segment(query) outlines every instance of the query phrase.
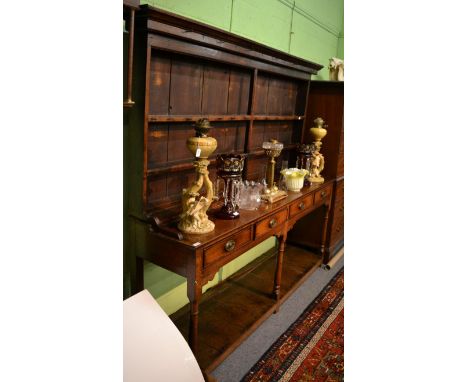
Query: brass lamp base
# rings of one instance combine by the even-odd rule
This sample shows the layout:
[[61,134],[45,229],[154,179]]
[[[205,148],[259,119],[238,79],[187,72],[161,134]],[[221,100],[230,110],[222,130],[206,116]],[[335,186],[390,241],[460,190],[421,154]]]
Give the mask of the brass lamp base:
[[261,195],[261,199],[266,201],[269,203],[274,203],[286,197],[288,193],[282,190],[278,190],[270,191],[269,189],[265,189],[268,191]]

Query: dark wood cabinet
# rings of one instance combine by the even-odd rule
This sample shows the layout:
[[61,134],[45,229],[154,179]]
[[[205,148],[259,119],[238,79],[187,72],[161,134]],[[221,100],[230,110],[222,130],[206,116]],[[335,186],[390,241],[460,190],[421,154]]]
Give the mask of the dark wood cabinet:
[[[327,136],[322,140],[323,144],[321,150],[325,158],[325,167],[322,173],[326,179],[334,179],[332,203],[330,213],[330,217],[325,245],[325,254],[324,263],[328,262],[344,245],[344,82],[324,81],[310,81],[309,94],[306,115],[306,121],[303,140],[309,142],[308,130],[312,127],[314,119],[320,116],[324,119],[327,126]],[[289,240],[308,248],[321,248],[320,216],[312,214],[301,221],[289,235]]]
[[[331,154],[324,153],[331,169],[324,184],[310,186],[274,204],[264,204],[256,211],[242,210],[240,219],[228,220],[215,219],[216,203],[208,213],[216,225],[214,231],[203,235],[182,235],[175,227],[181,210],[181,193],[195,178],[193,159],[185,144],[188,137],[194,136],[193,125],[200,118],[208,118],[213,128],[209,134],[217,139],[218,146],[210,160],[210,178],[215,178],[214,160],[218,153],[242,153],[246,155],[244,178],[257,181],[264,176],[267,158],[261,148],[262,142],[274,138],[284,143],[284,149],[277,161],[278,168],[285,159],[292,167],[296,162],[296,145],[306,139],[310,120],[317,113],[329,123],[329,141],[334,141],[331,123],[338,125],[342,119],[326,114],[324,110],[310,110],[311,99],[321,98],[309,79],[321,66],[217,29],[144,5],[136,12],[135,25],[133,95],[134,105],[126,113],[124,160],[126,248],[131,259],[132,293],[143,289],[143,259],[186,277],[190,304],[173,315],[173,320],[188,340],[204,370],[211,370],[269,315],[278,310],[282,301],[323,262],[325,241],[333,229],[342,232],[329,213],[338,205],[336,179],[340,171],[339,160],[332,163]],[[273,235],[278,238],[276,247],[202,298],[202,286],[209,282],[221,267]],[[308,238],[312,231],[318,234],[319,251],[306,250],[289,240],[289,235]],[[295,227],[311,215],[314,222],[302,233]],[[328,140],[324,140],[323,150],[339,150],[340,145],[327,147]]]

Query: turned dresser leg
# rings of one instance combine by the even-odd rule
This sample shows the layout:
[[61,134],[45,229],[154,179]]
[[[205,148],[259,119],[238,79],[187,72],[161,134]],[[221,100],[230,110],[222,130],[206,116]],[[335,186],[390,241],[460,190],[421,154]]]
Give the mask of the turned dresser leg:
[[187,290],[190,303],[190,311],[189,344],[195,356],[197,356],[198,342],[198,325],[199,307],[199,303],[202,292],[201,283],[200,281],[195,280],[188,283]]
[[322,231],[322,235],[320,249],[322,261],[323,264],[326,264],[328,261],[328,256],[325,251],[325,248],[327,236],[327,231],[329,216],[330,209],[330,205],[325,205],[326,211],[325,209],[325,214]]
[[277,260],[275,274],[274,287],[273,294],[276,300],[276,306],[274,311],[276,314],[279,310],[280,291],[283,261],[284,252],[286,240],[286,233],[284,233],[278,238],[280,239],[279,244],[279,248],[277,256]]

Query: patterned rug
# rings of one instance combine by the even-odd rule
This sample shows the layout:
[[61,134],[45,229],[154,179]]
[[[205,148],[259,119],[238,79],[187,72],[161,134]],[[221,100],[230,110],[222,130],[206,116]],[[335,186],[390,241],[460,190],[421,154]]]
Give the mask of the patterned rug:
[[342,268],[293,324],[279,338],[243,378],[242,382],[264,382],[268,381],[295,382],[303,381],[320,382],[335,382],[344,380],[344,268]]

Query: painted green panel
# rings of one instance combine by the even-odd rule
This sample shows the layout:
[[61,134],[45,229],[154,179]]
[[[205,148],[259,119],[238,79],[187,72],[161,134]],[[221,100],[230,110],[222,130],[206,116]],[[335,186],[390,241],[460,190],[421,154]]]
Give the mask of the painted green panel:
[[341,25],[339,37],[338,42],[338,47],[337,56],[340,58],[344,59],[344,7],[341,3],[341,7],[336,11],[340,13],[341,23]]
[[298,12],[306,13],[313,19],[317,20],[320,23],[332,30],[336,37],[341,30],[342,18],[343,0],[295,0],[295,6]]
[[230,29],[231,10],[232,0],[152,0],[148,0],[147,3],[156,7],[194,19],[204,23],[212,25],[226,30]]
[[231,31],[237,34],[283,51],[287,52],[289,45],[289,38],[292,10],[286,5],[279,1],[273,0],[234,0],[233,5],[232,24]]
[[338,58],[344,59],[344,37],[340,37],[338,40],[338,44],[337,55]]
[[329,58],[334,57],[337,52],[337,38],[305,17],[295,12],[293,19],[291,45],[290,53],[298,56],[324,65],[324,67],[319,73],[316,78],[319,79],[328,79],[328,73],[327,69]]

